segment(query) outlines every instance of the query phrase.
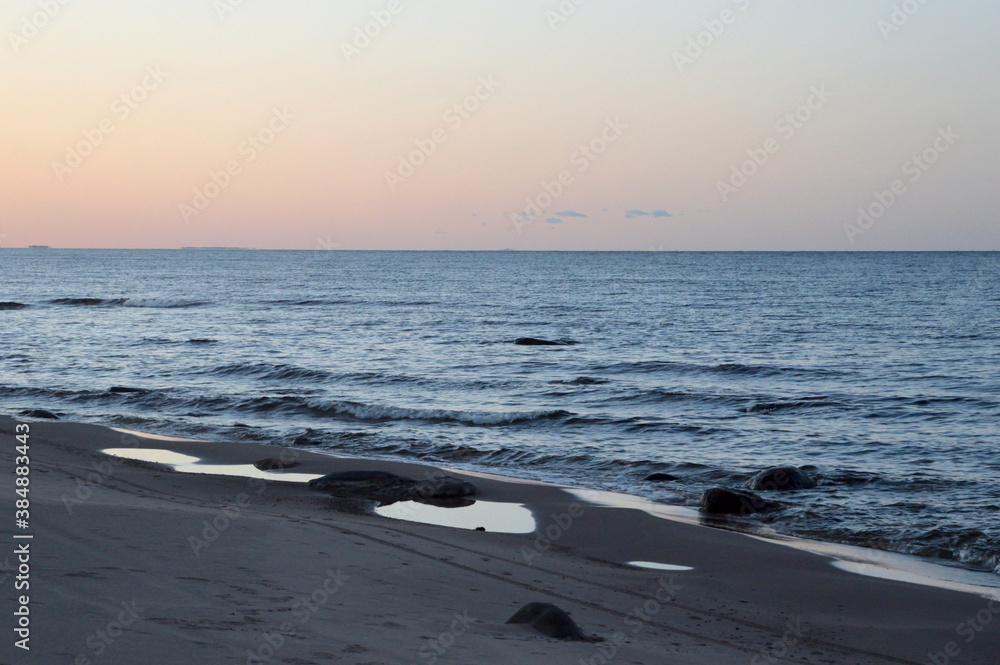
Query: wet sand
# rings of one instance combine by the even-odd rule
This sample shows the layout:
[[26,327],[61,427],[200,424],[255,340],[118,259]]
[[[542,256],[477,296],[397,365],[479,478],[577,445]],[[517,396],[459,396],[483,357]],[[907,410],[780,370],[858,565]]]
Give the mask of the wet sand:
[[[713,663],[1000,663],[1000,602],[981,595],[865,576],[836,568],[828,557],[742,534],[657,517],[641,510],[602,506],[555,486],[447,471],[478,486],[477,501],[494,508],[459,529],[370,515],[370,505],[338,500],[306,489],[303,483],[176,472],[171,467],[104,455],[105,449],[160,449],[198,458],[200,465],[245,465],[280,454],[278,447],[144,438],[88,424],[30,422],[31,492],[30,591],[14,591],[17,561],[10,543],[0,553],[8,627],[18,594],[30,593],[30,653],[16,648],[10,627],[0,648],[1,663],[348,663]],[[569,612],[585,633],[603,638],[604,642],[563,642],[504,622],[528,602],[552,602]],[[423,480],[433,467],[289,451],[301,465],[288,472],[263,472],[262,477],[305,474],[297,480],[338,470],[377,469]],[[8,525],[14,518],[15,420],[0,416],[0,451]],[[536,520],[534,533],[505,533],[503,516],[522,505]],[[625,565],[636,560],[689,569],[661,570]],[[509,530],[523,530],[523,513]],[[471,526],[482,518],[485,533]]]

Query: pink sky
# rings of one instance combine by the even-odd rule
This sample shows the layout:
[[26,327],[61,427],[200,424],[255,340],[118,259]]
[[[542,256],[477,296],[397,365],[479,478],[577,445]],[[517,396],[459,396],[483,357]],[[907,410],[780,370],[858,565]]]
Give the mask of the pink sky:
[[[995,84],[1000,59],[991,30],[1000,9],[983,3],[959,12],[930,3],[894,28],[891,2],[846,1],[833,7],[743,0],[686,4],[682,9],[649,0],[585,3],[568,16],[558,14],[560,2],[361,2],[335,8],[317,0],[281,4],[250,0],[221,13],[207,0],[149,1],[140,8],[103,0],[63,5],[49,18],[35,1],[16,0],[0,9],[8,43],[0,51],[0,181],[0,246],[123,247],[237,246],[261,248],[454,249],[1000,249],[995,181],[1000,97]],[[532,202],[546,204],[538,219],[517,218]],[[884,213],[858,227],[859,209],[880,212]],[[940,131],[953,137],[944,151]]]

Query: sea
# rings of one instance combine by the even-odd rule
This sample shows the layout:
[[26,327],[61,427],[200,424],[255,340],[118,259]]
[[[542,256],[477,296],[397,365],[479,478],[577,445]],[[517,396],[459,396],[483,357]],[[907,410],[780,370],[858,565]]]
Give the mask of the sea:
[[[816,489],[764,496],[784,505],[775,513],[741,519],[781,534],[917,555],[946,564],[1000,575],[1000,253],[685,253],[258,251],[223,250],[143,251],[3,249],[0,260],[0,412],[15,416],[27,409],[51,409],[61,418],[175,436],[286,445],[305,433],[322,449],[335,454],[422,462],[638,495],[665,504],[695,507],[707,487],[741,487],[755,472],[773,465],[799,465],[819,481]],[[565,342],[557,346],[517,346],[523,336]],[[644,480],[655,472],[677,476],[670,483]]]

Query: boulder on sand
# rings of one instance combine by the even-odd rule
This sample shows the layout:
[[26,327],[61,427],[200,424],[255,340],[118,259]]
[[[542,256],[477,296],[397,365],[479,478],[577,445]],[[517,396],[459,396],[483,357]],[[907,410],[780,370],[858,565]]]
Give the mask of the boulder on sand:
[[300,465],[300,463],[296,461],[284,461],[278,458],[265,458],[255,462],[254,465],[257,469],[266,471],[287,469],[296,467]]
[[772,467],[759,472],[750,479],[745,485],[750,489],[760,491],[784,491],[816,488],[816,481],[810,476],[795,466]]
[[307,487],[312,490],[323,491],[340,498],[351,498],[378,501],[385,504],[408,500],[456,499],[475,495],[477,490],[471,483],[447,476],[435,476],[423,482],[384,471],[369,470],[334,472],[308,482]]
[[516,612],[506,623],[511,624],[527,624],[544,635],[557,639],[580,641],[597,641],[592,638],[585,636],[580,628],[566,612],[557,606],[547,603],[534,602],[526,605]]
[[744,516],[773,510],[775,506],[756,495],[749,492],[716,487],[706,490],[702,495],[700,503],[701,510],[706,513],[713,514],[739,515]]

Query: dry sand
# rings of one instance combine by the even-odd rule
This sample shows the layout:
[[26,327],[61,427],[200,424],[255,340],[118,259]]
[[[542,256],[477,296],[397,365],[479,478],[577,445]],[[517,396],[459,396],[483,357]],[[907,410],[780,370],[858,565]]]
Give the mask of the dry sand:
[[[275,447],[143,439],[95,426],[63,423],[31,423],[30,591],[14,591],[17,557],[9,535],[1,553],[5,625],[0,664],[71,664],[385,663],[389,664],[500,663],[770,664],[775,663],[1000,663],[1000,603],[979,595],[857,575],[834,568],[829,558],[733,532],[667,520],[640,511],[591,505],[557,487],[473,476],[481,501],[524,503],[539,521],[536,534],[519,535],[448,528],[342,511],[347,506],[297,484],[180,473],[166,467],[108,457],[101,449],[135,447],[173,450],[216,464],[247,464],[279,453]],[[504,622],[522,605],[549,601],[567,610],[586,633],[601,636],[605,642],[561,642]],[[345,469],[381,469],[421,479],[429,467],[301,453],[295,473],[321,474]],[[0,422],[5,524],[13,525],[15,420],[3,417]],[[15,596],[30,593],[30,652],[14,648]],[[690,571],[653,571],[622,565],[629,561],[651,561],[693,567]],[[548,530],[554,541],[538,540]]]

